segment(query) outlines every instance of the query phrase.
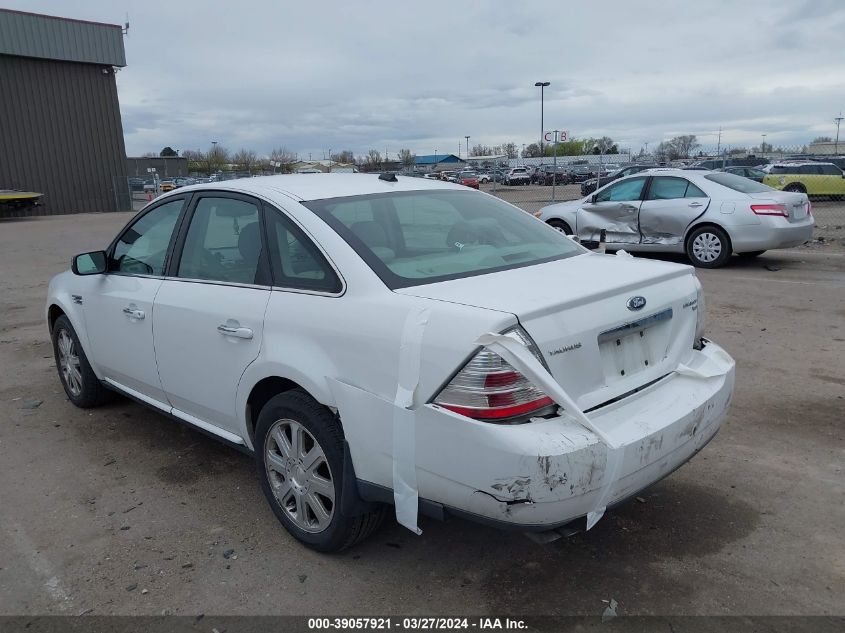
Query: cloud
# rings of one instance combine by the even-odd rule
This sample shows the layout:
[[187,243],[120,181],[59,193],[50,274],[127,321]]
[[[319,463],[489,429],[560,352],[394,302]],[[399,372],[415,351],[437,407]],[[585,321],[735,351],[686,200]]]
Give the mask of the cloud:
[[685,3],[606,1],[597,4],[548,2],[496,3],[469,1],[460,5],[434,0],[412,5],[383,1],[365,2],[279,3],[266,0],[239,4],[93,1],[70,5],[60,0],[11,0],[15,8],[99,21],[122,22],[128,9],[131,26],[126,43],[128,65],[117,76],[128,153],[137,154],[162,148],[205,148],[213,139],[232,149],[248,146],[263,154],[280,144],[306,155],[347,148],[363,155],[370,147],[393,153],[406,146],[419,153],[455,152],[468,133],[472,143],[534,142],[539,135],[540,95],[534,81],[551,81],[545,92],[545,122],[579,137],[608,135],[636,150],[645,142],[655,143],[673,134],[697,133],[703,145],[716,145],[716,131],[722,127],[722,145],[752,145],[765,133],[769,142],[799,146],[833,126],[832,117],[845,106],[845,49],[841,46],[845,9],[841,0],[818,0],[781,6],[766,0]]

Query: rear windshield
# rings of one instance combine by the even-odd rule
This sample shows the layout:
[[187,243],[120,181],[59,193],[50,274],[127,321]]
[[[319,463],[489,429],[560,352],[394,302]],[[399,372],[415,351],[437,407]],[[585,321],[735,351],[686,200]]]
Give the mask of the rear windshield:
[[538,264],[581,254],[585,251],[560,232],[550,228],[530,215],[496,198],[471,191],[438,190],[387,193],[312,201],[303,203],[331,226],[362,258],[387,285],[393,289],[466,277]]
[[716,172],[704,176],[704,178],[739,192],[748,194],[753,193],[759,193],[775,191],[773,188],[745,177],[725,172]]

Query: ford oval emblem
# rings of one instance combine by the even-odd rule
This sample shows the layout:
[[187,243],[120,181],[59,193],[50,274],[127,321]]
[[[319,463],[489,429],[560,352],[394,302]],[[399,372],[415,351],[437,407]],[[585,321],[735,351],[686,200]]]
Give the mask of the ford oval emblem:
[[641,296],[634,296],[629,298],[627,302],[627,308],[632,311],[637,311],[641,309],[646,305],[646,301],[645,297]]

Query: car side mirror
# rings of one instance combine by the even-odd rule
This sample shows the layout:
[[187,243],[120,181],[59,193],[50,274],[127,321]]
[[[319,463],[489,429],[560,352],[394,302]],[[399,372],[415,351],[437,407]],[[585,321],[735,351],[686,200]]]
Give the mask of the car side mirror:
[[597,203],[597,194],[593,194],[589,199],[590,203],[595,204]]
[[71,269],[74,274],[83,276],[88,275],[101,274],[107,271],[107,256],[105,251],[94,251],[73,256]]

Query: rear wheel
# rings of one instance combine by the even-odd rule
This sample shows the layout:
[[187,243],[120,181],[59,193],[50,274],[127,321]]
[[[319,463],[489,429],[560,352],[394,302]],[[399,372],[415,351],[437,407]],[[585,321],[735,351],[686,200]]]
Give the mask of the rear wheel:
[[754,258],[766,252],[765,250],[759,250],[757,251],[753,251],[749,252],[739,253],[737,255],[742,258],[747,258],[749,259]]
[[567,235],[571,235],[574,233],[570,227],[565,221],[557,219],[552,219],[548,221],[549,225],[559,231]]
[[336,417],[302,390],[296,389],[272,397],[261,410],[256,427],[256,462],[262,489],[276,516],[290,534],[309,547],[322,552],[336,552],[349,547],[368,536],[380,525],[385,513],[385,507],[380,505],[370,512],[357,516],[345,516],[340,509],[341,492],[343,488],[343,433]]
[[686,250],[687,255],[696,267],[709,268],[717,268],[726,264],[730,257],[732,250],[729,238],[721,228],[714,226],[703,226],[694,230],[687,239]]
[[793,192],[806,193],[806,188],[802,185],[798,183],[792,183],[788,185],[782,190],[789,192]]

